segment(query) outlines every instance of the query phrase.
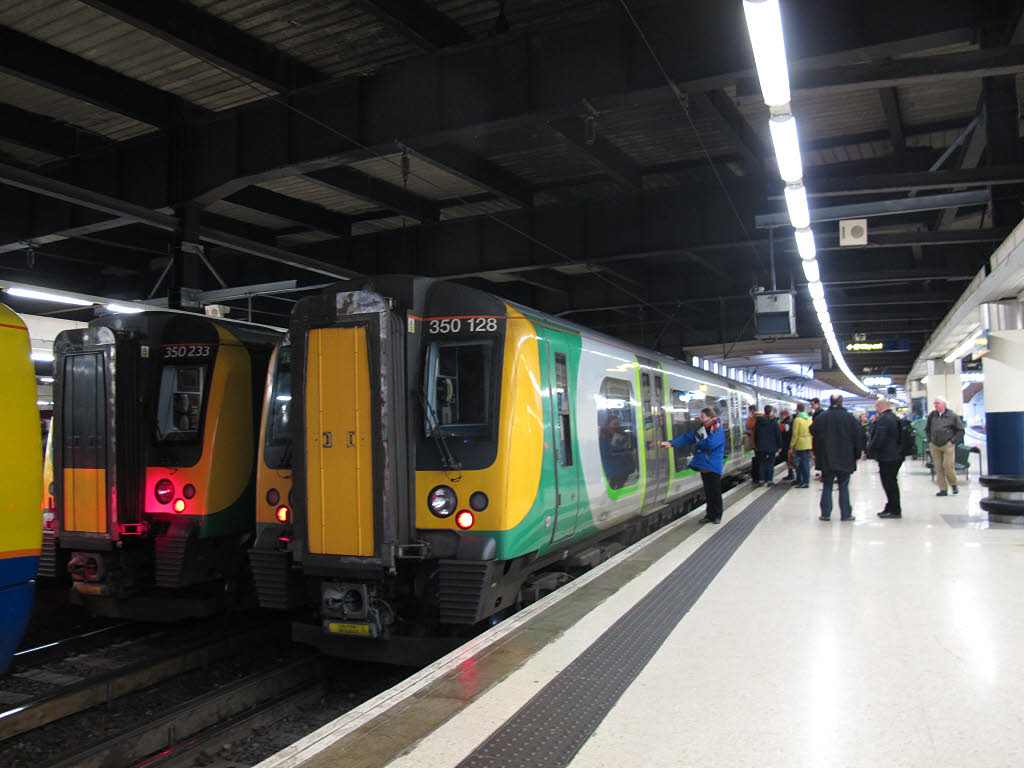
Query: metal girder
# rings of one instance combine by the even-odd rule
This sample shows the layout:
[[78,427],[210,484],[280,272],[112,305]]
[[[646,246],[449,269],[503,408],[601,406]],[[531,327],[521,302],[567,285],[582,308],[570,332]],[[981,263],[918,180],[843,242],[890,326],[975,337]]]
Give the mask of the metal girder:
[[[984,129],[987,145],[987,161],[991,167],[1020,163],[1019,132],[1019,107],[1017,97],[1015,77],[989,77],[982,82],[982,89],[985,119]],[[1015,225],[1020,221],[1021,215],[1020,189],[993,189],[992,222],[997,225]]]
[[346,238],[351,235],[351,218],[329,210],[321,206],[255,186],[240,191],[228,198],[228,202],[295,222],[320,231]]
[[429,162],[445,169],[465,180],[482,187],[494,195],[514,201],[525,207],[533,207],[533,189],[530,184],[514,174],[495,164],[479,156],[464,150],[457,146],[449,144],[432,147],[422,151],[409,147],[409,152]]
[[711,118],[720,132],[739,150],[749,174],[760,175],[764,172],[764,160],[770,154],[730,97],[721,88],[706,92],[695,91],[688,94],[691,102],[697,105],[701,112]]
[[879,90],[879,95],[888,126],[890,139],[895,154],[902,154],[906,149],[906,140],[900,108],[897,89],[893,87],[886,87]]
[[437,222],[440,217],[440,205],[406,191],[347,166],[337,166],[330,168],[305,174],[306,178],[321,185],[387,209],[401,215],[408,216],[424,223]]
[[313,67],[245,33],[238,28],[188,3],[177,0],[80,0],[85,4],[127,23],[192,54],[202,60],[215,63],[276,91],[287,92],[322,80],[323,76]]
[[0,135],[17,144],[28,147],[59,157],[90,151],[110,145],[111,141],[100,135],[83,128],[48,117],[20,109],[8,104],[0,104]]
[[[987,144],[987,132],[979,123],[978,119],[971,122],[975,127],[972,131],[961,156],[959,164],[959,168],[975,168],[979,165],[982,155]],[[955,221],[958,208],[945,209],[941,214],[936,229],[941,230],[949,229]]]
[[[809,173],[805,179],[810,197],[877,194],[902,191],[927,190],[962,187],[967,188],[1018,184],[1024,182],[1024,165],[1011,164],[981,168],[911,172],[865,176],[838,176],[833,173]],[[771,194],[771,198],[782,199],[782,193],[780,188]]]
[[0,26],[0,71],[156,127],[167,128],[182,120],[187,110],[196,114],[206,114],[206,110],[193,107],[174,95],[96,64],[9,28]]
[[946,267],[934,267],[927,272],[923,272],[919,269],[909,270],[884,269],[873,272],[843,272],[835,273],[828,279],[822,280],[823,284],[830,286],[882,284],[898,284],[913,282],[940,280],[952,282],[968,282],[974,279],[976,272],[966,268]]
[[585,154],[599,166],[603,172],[620,184],[629,189],[638,190],[642,188],[642,181],[640,169],[634,161],[623,151],[603,136],[595,126],[593,134],[588,135],[585,125],[586,120],[597,119],[589,117],[572,117],[554,121],[549,124],[552,130],[561,136]]
[[[810,217],[812,222],[830,221],[851,218],[892,215],[913,212],[936,210],[957,206],[985,204],[989,201],[989,190],[984,189],[953,193],[860,203],[838,206],[811,208]],[[770,228],[789,225],[789,213],[783,213],[761,215],[755,216],[755,227],[760,228]]]
[[869,244],[860,246],[839,246],[837,232],[815,233],[816,241],[816,249],[819,253],[830,251],[853,251],[865,249],[924,246],[959,245],[977,243],[1001,242],[1013,231],[1009,226],[977,230],[911,231],[904,233],[887,232],[883,233],[874,233],[869,230],[868,236]]
[[[902,87],[963,79],[974,79],[1004,75],[1014,75],[1024,71],[1024,46],[1008,46],[966,52],[850,65],[818,70],[807,69],[791,72],[790,85],[793,92],[826,91],[831,94],[864,90]],[[737,96],[742,98],[760,93],[756,79],[744,78],[737,83]]]
[[[101,194],[4,164],[0,164],[0,183],[141,223],[161,229],[174,232],[179,230],[180,223],[177,217],[154,211]],[[202,241],[230,248],[234,250],[322,274],[346,279],[358,275],[352,271],[271,246],[254,242],[249,239],[202,227],[200,234]]]
[[394,28],[422,48],[431,51],[471,41],[472,37],[467,31],[446,15],[422,0],[356,0],[357,4],[386,24]]

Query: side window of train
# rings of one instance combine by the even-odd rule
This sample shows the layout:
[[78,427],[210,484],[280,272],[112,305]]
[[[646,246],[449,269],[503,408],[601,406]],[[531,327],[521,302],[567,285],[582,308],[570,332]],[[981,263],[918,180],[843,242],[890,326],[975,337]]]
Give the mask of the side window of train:
[[727,393],[723,392],[719,392],[713,395],[709,395],[706,399],[706,405],[712,407],[716,412],[720,420],[723,433],[725,437],[724,452],[724,457],[728,458],[732,451],[731,447],[730,432],[730,413]]
[[[459,434],[487,436],[490,426],[491,377],[492,343],[469,342],[434,342],[428,350],[427,367],[427,397],[438,426],[460,427]],[[432,416],[427,414],[426,433],[430,433]]]
[[199,365],[184,365],[178,366],[166,365],[162,372],[158,413],[158,439],[186,440],[197,437],[199,432],[203,401],[206,367]]
[[[671,439],[694,431],[703,425],[698,416],[704,402],[699,397],[699,393],[694,391],[671,390],[672,430]],[[687,446],[674,449],[674,472],[681,472],[687,468],[689,458],[692,454],[692,447]]]
[[622,379],[604,378],[597,401],[599,443],[602,466],[609,485],[613,490],[634,484],[638,479],[637,444],[635,414],[631,383]]
[[559,436],[559,462],[561,466],[566,467],[573,465],[571,434],[570,409],[569,407],[570,397],[567,370],[566,354],[556,352],[554,356],[555,360],[556,408],[557,412]]

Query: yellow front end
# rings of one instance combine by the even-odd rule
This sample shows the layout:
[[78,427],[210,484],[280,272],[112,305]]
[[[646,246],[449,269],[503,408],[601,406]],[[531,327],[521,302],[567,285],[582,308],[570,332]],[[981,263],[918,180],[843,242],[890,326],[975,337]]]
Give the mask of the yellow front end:
[[541,477],[544,443],[544,419],[538,342],[533,324],[513,308],[506,306],[507,315],[502,372],[497,455],[493,464],[485,469],[455,473],[458,479],[443,471],[416,471],[415,519],[417,528],[459,531],[456,514],[443,519],[431,514],[427,501],[429,492],[438,485],[449,485],[458,495],[458,510],[468,510],[470,494],[481,490],[490,500],[485,510],[474,513],[473,532],[500,532],[512,529],[526,517],[536,498]]

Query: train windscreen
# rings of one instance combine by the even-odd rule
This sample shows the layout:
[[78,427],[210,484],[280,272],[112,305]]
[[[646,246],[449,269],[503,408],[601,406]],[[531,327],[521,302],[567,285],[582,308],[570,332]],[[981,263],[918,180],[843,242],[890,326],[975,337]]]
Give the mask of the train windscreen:
[[270,469],[291,469],[292,441],[289,423],[291,399],[291,347],[282,346],[277,352],[276,363],[269,400],[267,404],[264,452],[264,462]]
[[157,439],[162,442],[166,441],[175,442],[194,441],[200,438],[202,426],[203,403],[207,369],[205,365],[184,364],[184,365],[166,365],[162,370],[157,420]]
[[427,396],[431,413],[427,413],[426,434],[430,435],[435,427],[450,435],[485,437],[490,435],[492,418],[491,401],[493,342],[461,341],[431,343],[427,353],[426,377],[427,381]]

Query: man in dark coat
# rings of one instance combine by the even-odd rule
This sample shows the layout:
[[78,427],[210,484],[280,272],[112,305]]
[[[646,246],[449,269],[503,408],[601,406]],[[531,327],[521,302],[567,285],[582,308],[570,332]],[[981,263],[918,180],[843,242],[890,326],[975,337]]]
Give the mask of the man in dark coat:
[[760,475],[756,484],[765,483],[769,486],[773,486],[775,459],[781,447],[781,434],[778,421],[774,416],[773,406],[765,405],[763,415],[758,416],[754,428],[754,440]]
[[863,429],[857,419],[843,407],[842,395],[832,395],[829,409],[812,421],[810,431],[816,442],[817,458],[821,465],[823,486],[820,501],[820,520],[829,522],[832,509],[832,488],[834,480],[838,485],[841,521],[854,520],[848,486],[850,477],[857,467],[857,461],[864,449]]
[[[819,418],[824,412],[821,407],[819,398],[815,397],[810,400],[811,407],[809,414],[813,422]],[[814,469],[819,472],[821,471],[819,455],[818,440],[812,434],[812,453],[814,461]]]
[[905,458],[901,449],[900,430],[901,426],[898,418],[891,410],[889,401],[885,398],[879,398],[876,403],[877,418],[874,423],[867,449],[868,457],[877,461],[879,467],[881,482],[887,498],[887,502],[883,511],[877,515],[881,518],[902,518],[901,503],[897,476]]

